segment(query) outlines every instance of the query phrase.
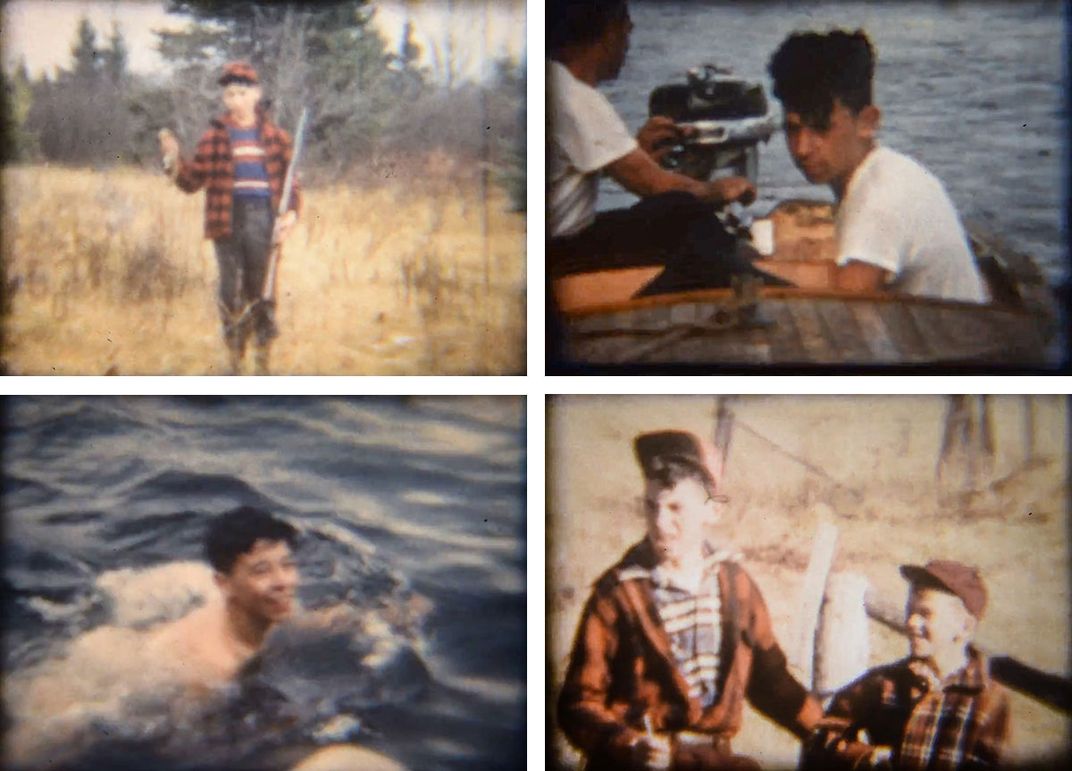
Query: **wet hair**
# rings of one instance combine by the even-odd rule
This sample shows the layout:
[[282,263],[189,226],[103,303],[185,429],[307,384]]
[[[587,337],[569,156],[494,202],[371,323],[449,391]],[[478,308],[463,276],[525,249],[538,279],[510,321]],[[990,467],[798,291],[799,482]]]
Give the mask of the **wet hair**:
[[204,543],[205,556],[215,570],[225,574],[229,573],[240,556],[250,551],[256,541],[285,542],[292,547],[296,543],[298,531],[293,526],[273,516],[265,510],[249,506],[241,506],[224,513],[214,519],[207,530]]
[[785,111],[798,113],[806,125],[821,129],[828,128],[835,98],[855,114],[872,103],[872,87],[875,59],[874,49],[865,32],[859,28],[854,33],[836,29],[824,34],[812,32],[791,34],[772,56],[768,64],[768,71],[773,81],[774,94],[783,104]]
[[612,23],[623,20],[627,14],[627,0],[549,0],[545,15],[547,26],[547,50],[552,54],[566,47],[591,43],[599,39]]
[[677,457],[664,457],[658,459],[646,476],[646,480],[653,482],[663,489],[668,489],[687,479],[691,479],[702,485],[708,496],[713,496],[716,491],[716,482],[708,470],[686,459]]

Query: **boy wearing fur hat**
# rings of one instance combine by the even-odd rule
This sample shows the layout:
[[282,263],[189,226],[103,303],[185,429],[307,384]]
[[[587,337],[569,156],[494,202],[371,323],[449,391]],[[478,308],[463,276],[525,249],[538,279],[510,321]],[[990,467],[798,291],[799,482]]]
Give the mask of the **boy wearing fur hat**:
[[695,435],[679,431],[665,431],[637,436],[634,447],[645,479],[644,504],[648,536],[629,550],[618,563],[598,579],[580,621],[558,706],[558,721],[571,742],[587,756],[587,769],[674,769],[678,771],[752,770],[759,766],[751,759],[731,754],[730,740],[741,727],[744,700],[801,738],[808,736],[821,716],[821,706],[787,670],[786,659],[773,634],[770,617],[758,586],[727,551],[716,549],[705,537],[706,526],[717,519],[727,497],[719,493],[710,453]]
[[240,374],[246,346],[251,333],[255,343],[255,372],[268,374],[270,343],[278,334],[274,318],[275,298],[262,299],[272,249],[286,240],[297,219],[301,199],[296,179],[283,217],[276,218],[293,149],[291,137],[268,119],[256,70],[246,62],[232,62],[225,67],[219,79],[226,114],[213,119],[201,138],[192,161],[182,158],[177,140],[169,130],[161,131],[160,142],[165,167],[180,189],[189,193],[206,188],[204,236],[213,240],[219,268],[219,306],[232,374]]
[[978,570],[955,561],[935,560],[924,566],[904,565],[900,571],[911,586],[905,614],[910,648],[908,658],[873,669],[835,695],[821,725],[807,748],[804,768],[826,771],[875,768],[903,770],[959,771],[998,768],[1010,728],[1008,692],[990,679],[986,657],[970,643],[985,609],[987,594]]

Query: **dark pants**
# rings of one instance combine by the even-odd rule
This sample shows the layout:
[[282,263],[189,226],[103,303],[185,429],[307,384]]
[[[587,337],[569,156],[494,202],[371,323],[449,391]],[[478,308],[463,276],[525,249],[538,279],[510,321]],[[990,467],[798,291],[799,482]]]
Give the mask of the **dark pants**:
[[240,353],[244,349],[251,332],[255,335],[256,345],[263,347],[279,334],[274,321],[275,300],[261,300],[269,259],[274,218],[269,199],[236,198],[234,202],[231,235],[214,241],[216,255],[219,267],[219,306],[225,339],[229,348]]
[[756,269],[738,246],[736,238],[726,231],[714,214],[713,207],[684,192],[670,192],[643,199],[630,208],[601,212],[590,226],[577,234],[549,240],[547,256],[549,278],[554,279],[573,274],[616,268],[651,266],[663,266],[665,270],[639,291],[637,296],[643,296],[701,289],[730,287],[732,276],[741,274],[756,276],[770,284],[785,285],[783,281]]

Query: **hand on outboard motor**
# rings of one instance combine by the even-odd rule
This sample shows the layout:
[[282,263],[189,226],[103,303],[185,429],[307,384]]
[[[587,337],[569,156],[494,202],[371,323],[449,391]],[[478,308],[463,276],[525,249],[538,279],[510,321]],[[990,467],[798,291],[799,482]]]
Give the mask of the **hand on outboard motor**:
[[661,115],[654,115],[640,129],[637,134],[637,141],[641,148],[658,162],[684,140],[695,133],[695,129],[690,126],[680,126],[669,117]]

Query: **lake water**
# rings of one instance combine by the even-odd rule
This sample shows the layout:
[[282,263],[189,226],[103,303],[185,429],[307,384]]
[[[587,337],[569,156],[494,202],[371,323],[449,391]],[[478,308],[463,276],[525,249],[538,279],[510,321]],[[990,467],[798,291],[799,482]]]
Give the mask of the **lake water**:
[[[59,653],[92,638],[112,643],[99,673],[67,663],[65,688],[118,697],[107,704],[99,698],[75,714],[87,724],[73,766],[100,767],[100,759],[151,757],[153,768],[231,767],[308,746],[333,730],[418,769],[510,769],[524,766],[525,750],[524,400],[512,398],[368,399],[300,398],[17,398],[5,402],[3,456],[3,575],[5,687],[30,672],[63,671]],[[249,692],[230,694],[245,701],[208,721],[178,724],[133,691],[104,680],[109,667],[151,684],[153,675],[123,662],[137,655],[133,614],[163,613],[178,584],[195,581],[204,527],[210,517],[239,504],[262,505],[303,531],[297,554],[303,577],[300,599],[308,609],[341,603],[361,614],[396,604],[416,609],[399,647],[407,654],[389,676],[373,682],[331,640],[281,636],[266,669],[274,703],[250,702]],[[5,731],[19,725],[20,715],[5,703]]]
[[[656,85],[683,80],[686,69],[707,62],[733,67],[736,74],[765,82],[773,104],[766,64],[771,54],[791,31],[865,28],[877,51],[875,101],[883,111],[882,142],[921,161],[943,181],[962,217],[982,222],[1016,248],[1034,255],[1053,283],[1068,275],[1066,203],[1068,113],[1064,81],[1067,45],[1062,2],[834,2],[827,0],[796,2],[648,2],[633,0],[629,5],[635,25],[628,60],[618,80],[601,86],[633,131],[647,119],[647,97]],[[828,188],[809,185],[791,161],[780,132],[760,148],[759,200],[752,208],[761,215],[783,198],[802,196],[832,200]],[[635,199],[607,180],[600,192],[600,209],[627,206]]]

